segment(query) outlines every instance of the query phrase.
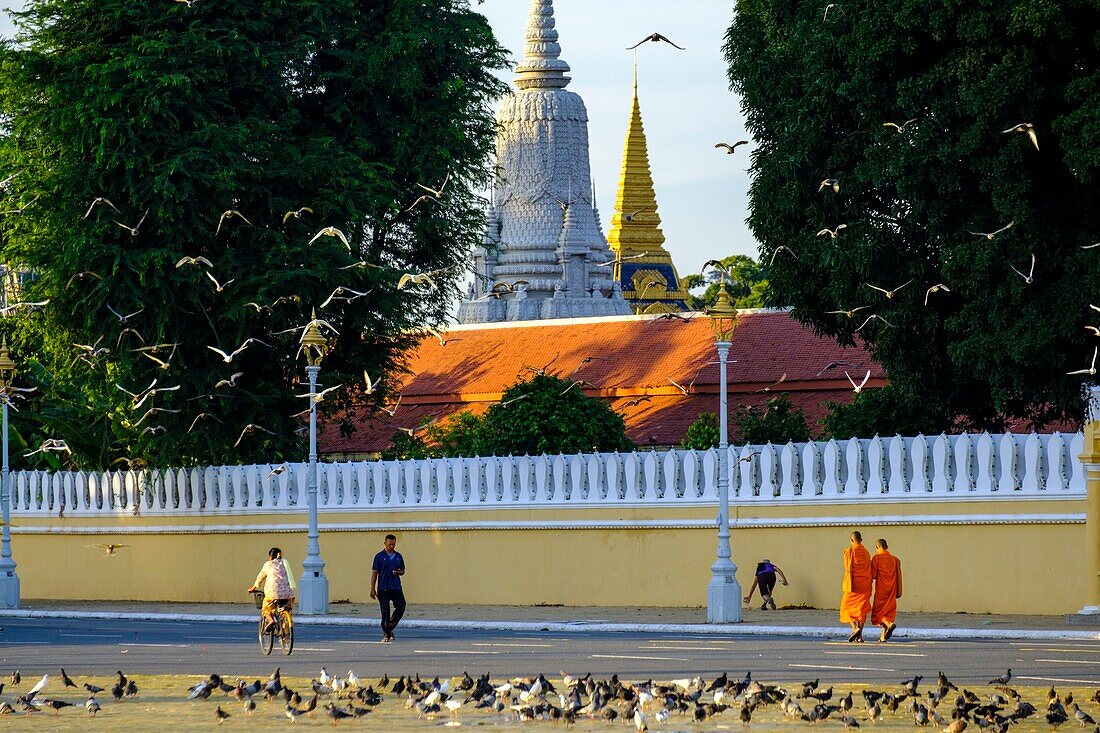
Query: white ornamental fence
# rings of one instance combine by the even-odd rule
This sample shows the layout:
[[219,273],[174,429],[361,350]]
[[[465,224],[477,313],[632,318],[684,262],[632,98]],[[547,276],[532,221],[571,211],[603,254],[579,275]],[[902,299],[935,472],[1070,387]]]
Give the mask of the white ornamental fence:
[[[885,501],[980,500],[1085,496],[1085,478],[1079,457],[1083,446],[1083,434],[982,434],[974,434],[860,439],[780,445],[731,446],[728,464],[731,500],[739,504]],[[679,451],[332,463],[318,464],[319,507],[323,511],[588,506],[681,506],[717,504],[718,450]],[[21,471],[11,473],[13,516],[63,516],[68,518],[128,515],[183,516],[276,513],[305,507],[308,464],[296,463],[275,474],[276,464],[101,473]]]

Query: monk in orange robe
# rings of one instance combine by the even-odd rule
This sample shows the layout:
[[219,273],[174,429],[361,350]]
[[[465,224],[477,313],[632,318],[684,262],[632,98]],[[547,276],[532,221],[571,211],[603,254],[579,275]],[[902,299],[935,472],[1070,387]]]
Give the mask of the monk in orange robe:
[[881,626],[883,630],[879,642],[888,641],[896,628],[897,601],[902,595],[902,573],[900,560],[890,553],[885,539],[878,539],[876,543],[876,552],[871,561],[871,575],[875,582],[874,591],[874,599],[871,612],[872,624]]
[[849,642],[863,642],[862,633],[866,618],[871,610],[871,600],[872,582],[870,554],[862,544],[861,532],[856,531],[851,533],[849,547],[844,550],[843,557],[844,567],[843,592],[840,604],[840,621],[850,623],[853,632],[848,639]]

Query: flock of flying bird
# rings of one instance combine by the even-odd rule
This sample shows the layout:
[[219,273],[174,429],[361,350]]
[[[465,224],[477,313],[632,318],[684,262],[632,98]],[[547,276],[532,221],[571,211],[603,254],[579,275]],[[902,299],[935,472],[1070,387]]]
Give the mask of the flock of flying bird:
[[[178,343],[148,344],[137,327],[145,306],[127,313],[109,302],[105,306],[111,317],[108,322],[117,322],[119,332],[112,347],[104,333],[92,344],[73,343],[76,358],[96,368],[101,359],[124,347],[124,340],[137,341],[128,351],[148,359],[154,367],[163,372],[171,370]],[[123,426],[135,430],[141,428],[139,436],[167,433],[167,427],[157,423],[156,415],[179,414],[183,410],[149,405],[144,412],[137,412],[156,395],[178,391],[182,385],[162,386],[158,376],[145,389],[133,390],[122,384],[116,384],[116,388],[131,398],[130,409],[134,416],[122,419]],[[446,270],[427,272],[401,272],[396,278],[396,290],[426,295],[439,289],[436,281]],[[183,256],[175,264],[175,269],[198,268],[210,283],[213,294],[221,294],[235,282],[236,277],[223,282],[213,273],[214,263],[205,256]],[[247,350],[260,347],[274,348],[272,343],[251,336],[230,351],[218,345],[207,345],[212,357],[229,366]],[[215,383],[212,391],[188,401],[212,400],[235,389],[244,372],[236,371]],[[273,337],[291,333],[303,334],[312,327],[323,329],[327,335],[340,335],[334,325],[315,314],[306,324],[268,334]],[[362,292],[340,284],[319,306],[322,310],[337,301],[350,303],[369,294],[370,290]],[[216,239],[226,227],[238,221],[244,226],[254,226],[245,214],[234,208],[221,213],[213,232]],[[307,242],[312,245],[324,236],[336,239],[351,253],[352,247],[347,236],[338,228],[326,225]],[[269,314],[280,304],[302,302],[299,295],[285,295],[268,304],[249,302],[242,307]],[[449,172],[438,188],[415,184],[425,191],[406,211],[430,200],[438,201],[450,179]],[[64,440],[50,438],[26,455],[49,453],[72,454]],[[41,310],[49,305],[49,300],[35,302],[24,301],[6,304],[0,309],[0,316],[22,310]],[[10,386],[0,391],[0,401],[16,409],[15,401],[36,389]],[[100,196],[92,200],[81,220],[87,220],[100,208],[122,213],[108,197]],[[275,434],[261,425],[249,423],[242,428],[233,446],[238,447],[248,435],[260,433]],[[223,421],[216,414],[199,409],[190,421],[189,433],[203,420]],[[146,210],[133,227],[113,217],[113,222],[136,237],[149,214]],[[84,279],[103,280],[103,275],[93,271],[83,271],[69,278],[65,289]],[[314,212],[309,206],[285,212],[282,223]],[[361,259],[340,269],[365,268],[390,269]],[[380,384],[364,372],[364,394],[373,394]],[[337,385],[313,394],[311,407],[325,399],[325,395],[343,386]],[[135,463],[125,457],[115,462]],[[392,414],[397,405],[385,409]],[[308,393],[296,397],[310,398]]]
[[[327,717],[334,726],[345,720],[361,719],[378,710],[401,711],[427,721],[446,719],[451,725],[549,721],[571,725],[584,721],[621,723],[640,731],[682,724],[697,726],[712,722],[727,730],[735,720],[745,728],[755,722],[772,725],[783,722],[817,724],[833,719],[847,730],[858,730],[862,724],[911,720],[916,727],[959,733],[973,727],[988,733],[1007,733],[1011,726],[1033,718],[1046,721],[1052,731],[1068,722],[1098,731],[1096,720],[1069,693],[1061,694],[1051,686],[1044,700],[1030,701],[1010,686],[1012,669],[988,682],[993,691],[981,694],[956,686],[941,670],[932,685],[922,689],[923,676],[914,675],[892,689],[877,690],[867,686],[844,693],[820,686],[820,678],[787,687],[753,680],[750,671],[741,680],[724,673],[708,682],[699,676],[662,681],[627,682],[614,675],[607,679],[566,674],[552,681],[544,675],[493,681],[489,675],[422,679],[420,675],[369,681],[350,671],[344,676],[332,676],[323,666],[318,677],[296,690],[285,683],[279,667],[265,680],[230,682],[216,673],[189,688],[185,700],[216,702],[212,720],[219,725],[236,714],[251,715],[277,709],[292,723],[303,717]],[[37,686],[16,701],[28,713],[49,706],[56,712],[72,703],[37,698],[49,679],[45,675]],[[136,686],[120,672],[112,691],[117,700],[137,694]],[[98,711],[95,695],[103,688],[84,684],[91,696],[85,705],[90,715]],[[61,670],[66,687],[77,685]],[[1088,700],[1100,704],[1099,689]],[[0,712],[14,712],[6,702]]]

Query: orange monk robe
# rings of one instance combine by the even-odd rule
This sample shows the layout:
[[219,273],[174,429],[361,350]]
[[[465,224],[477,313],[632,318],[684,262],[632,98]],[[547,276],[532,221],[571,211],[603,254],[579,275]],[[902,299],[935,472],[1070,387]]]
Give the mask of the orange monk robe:
[[843,593],[840,605],[840,621],[863,623],[871,609],[871,598],[872,582],[870,553],[862,545],[850,546],[844,550],[844,578],[842,588]]
[[871,615],[873,625],[880,625],[884,622],[891,624],[895,622],[897,611],[897,600],[902,594],[902,573],[900,560],[894,556],[888,551],[881,548],[876,548],[876,552],[871,562],[871,575],[875,581],[874,598]]

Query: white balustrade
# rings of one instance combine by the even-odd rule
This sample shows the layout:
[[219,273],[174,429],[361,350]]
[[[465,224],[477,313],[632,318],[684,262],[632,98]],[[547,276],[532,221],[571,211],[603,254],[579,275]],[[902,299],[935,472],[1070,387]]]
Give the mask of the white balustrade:
[[[820,442],[733,446],[726,457],[734,502],[761,503],[1007,499],[1034,497],[1084,497],[1086,477],[1078,457],[1083,447],[1083,434],[986,434],[878,438]],[[717,449],[710,450],[509,457],[480,457],[320,464],[318,468],[319,506],[328,512],[348,509],[612,505],[683,505],[714,504],[719,463]],[[17,516],[89,516],[287,513],[305,509],[308,463],[270,465],[202,467],[156,471],[60,472],[18,471],[12,472],[12,512]]]

